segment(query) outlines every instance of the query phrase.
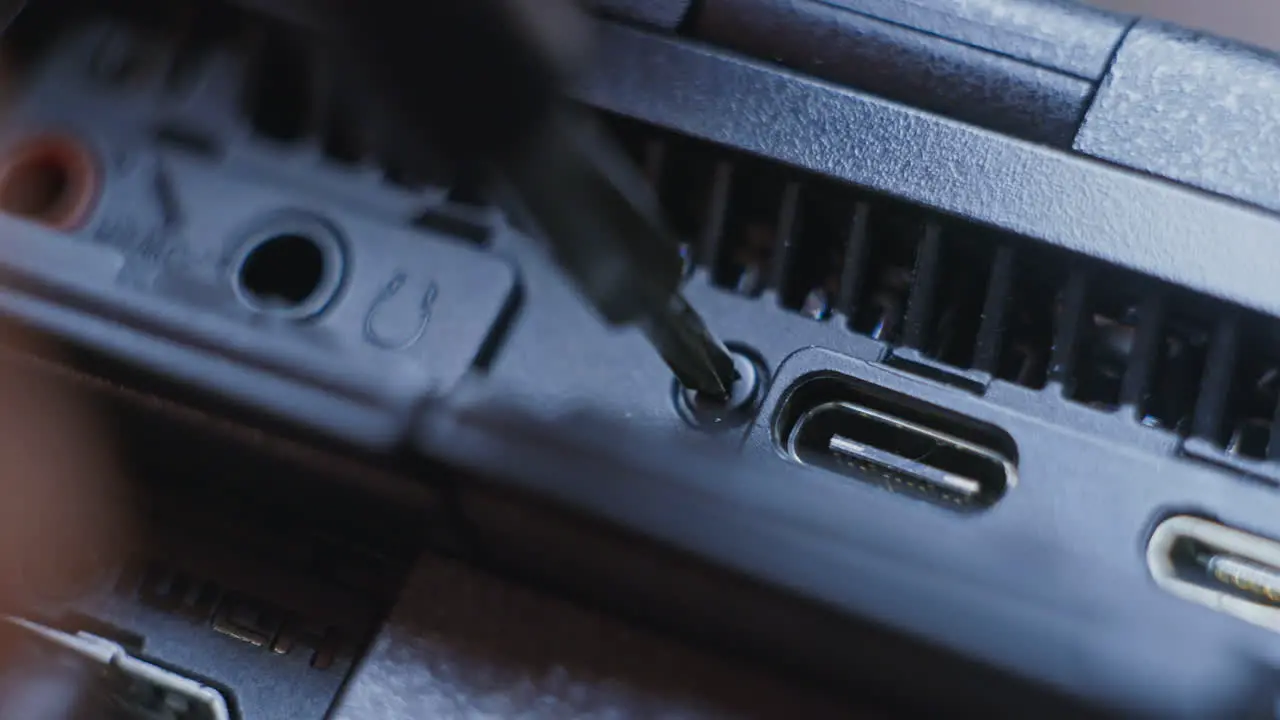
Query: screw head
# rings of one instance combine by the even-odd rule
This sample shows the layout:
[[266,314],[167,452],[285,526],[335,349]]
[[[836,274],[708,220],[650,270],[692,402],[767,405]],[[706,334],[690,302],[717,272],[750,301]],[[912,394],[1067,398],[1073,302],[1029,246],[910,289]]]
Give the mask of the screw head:
[[763,398],[766,374],[763,364],[753,352],[742,346],[731,344],[727,346],[731,353],[740,378],[732,384],[728,398],[711,397],[673,382],[676,409],[686,421],[699,429],[711,431],[724,430],[742,426],[753,418]]

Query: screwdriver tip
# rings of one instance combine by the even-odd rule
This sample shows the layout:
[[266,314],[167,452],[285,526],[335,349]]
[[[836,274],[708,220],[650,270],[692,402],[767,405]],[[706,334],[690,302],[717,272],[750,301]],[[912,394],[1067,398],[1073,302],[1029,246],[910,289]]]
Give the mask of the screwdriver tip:
[[740,376],[731,353],[710,331],[702,319],[682,295],[673,294],[661,315],[647,324],[646,331],[655,346],[682,385],[709,398],[726,399],[730,397],[733,386]]

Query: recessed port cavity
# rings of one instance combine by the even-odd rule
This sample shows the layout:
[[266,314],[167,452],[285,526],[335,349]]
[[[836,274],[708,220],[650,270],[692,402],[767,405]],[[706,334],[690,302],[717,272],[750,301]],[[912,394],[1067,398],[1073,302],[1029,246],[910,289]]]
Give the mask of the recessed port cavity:
[[1176,596],[1280,633],[1280,543],[1208,520],[1191,516],[1175,516],[1164,521],[1157,527],[1148,544],[1147,562],[1150,573],[1159,586]]
[[275,218],[257,227],[238,248],[232,262],[232,283],[238,297],[256,311],[291,319],[304,319],[322,312],[339,292],[345,271],[345,252],[336,230],[320,219],[303,215]]
[[1012,439],[999,429],[902,395],[847,378],[829,376],[802,381],[787,395],[775,424],[775,438],[786,455],[799,464],[816,467],[960,511],[982,510],[995,504],[1017,481],[1016,452]]
[[70,231],[82,226],[92,212],[99,194],[100,184],[98,168],[93,154],[82,142],[70,136],[58,134],[46,134],[24,138],[5,148],[0,159],[0,211],[38,223],[57,230]]

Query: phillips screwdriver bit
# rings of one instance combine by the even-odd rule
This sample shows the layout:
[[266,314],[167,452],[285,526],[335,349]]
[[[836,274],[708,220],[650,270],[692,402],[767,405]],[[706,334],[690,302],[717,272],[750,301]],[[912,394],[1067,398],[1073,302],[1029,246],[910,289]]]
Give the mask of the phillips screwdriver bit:
[[[423,134],[456,167],[492,172],[505,182],[546,239],[557,262],[608,324],[639,326],[683,385],[714,398],[726,398],[737,376],[732,356],[680,293],[685,268],[678,244],[664,227],[654,193],[631,162],[593,118],[572,108],[560,92],[586,53],[589,24],[584,16],[565,0],[333,0],[328,25],[341,36],[336,39],[392,105],[392,111]],[[405,148],[397,150],[411,161],[426,148]]]

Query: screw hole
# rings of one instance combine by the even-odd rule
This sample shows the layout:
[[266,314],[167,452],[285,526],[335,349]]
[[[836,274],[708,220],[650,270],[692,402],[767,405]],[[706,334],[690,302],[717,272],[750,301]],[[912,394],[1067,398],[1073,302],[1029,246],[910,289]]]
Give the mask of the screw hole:
[[722,431],[740,427],[750,421],[754,417],[765,394],[768,379],[764,364],[755,351],[737,343],[728,343],[727,347],[732,355],[738,378],[730,389],[730,397],[721,399],[703,396],[696,392],[681,385],[678,380],[673,382],[674,396],[677,412],[694,427],[709,431]]

